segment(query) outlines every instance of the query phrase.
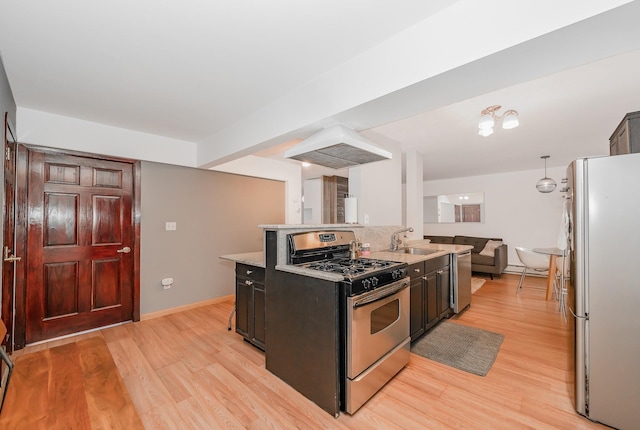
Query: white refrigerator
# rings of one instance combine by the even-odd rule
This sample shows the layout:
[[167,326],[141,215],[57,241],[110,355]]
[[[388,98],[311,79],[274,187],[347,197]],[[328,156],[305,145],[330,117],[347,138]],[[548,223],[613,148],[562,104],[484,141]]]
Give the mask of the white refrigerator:
[[570,279],[567,302],[570,320],[574,328],[575,406],[578,412],[590,419],[620,429],[640,429],[640,154],[622,155],[579,159],[571,163],[567,170],[567,197],[570,202]]

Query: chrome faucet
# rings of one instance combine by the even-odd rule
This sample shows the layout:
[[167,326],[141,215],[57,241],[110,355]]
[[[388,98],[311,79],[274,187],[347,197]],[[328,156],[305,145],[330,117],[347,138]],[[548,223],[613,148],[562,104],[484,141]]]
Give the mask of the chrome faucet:
[[391,250],[394,250],[393,251],[397,250],[400,244],[402,244],[402,241],[399,236],[400,233],[409,232],[414,232],[413,228],[409,227],[397,231],[392,234],[391,241]]
[[360,251],[362,244],[361,246],[361,241],[356,239],[357,240],[351,240],[349,249],[350,251],[350,259],[354,260],[355,259],[359,258]]

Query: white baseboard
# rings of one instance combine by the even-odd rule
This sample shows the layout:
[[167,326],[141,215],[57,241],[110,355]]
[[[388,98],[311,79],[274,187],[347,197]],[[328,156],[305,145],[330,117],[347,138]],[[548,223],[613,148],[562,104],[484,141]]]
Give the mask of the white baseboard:
[[[508,265],[503,272],[504,273],[521,275],[524,268],[524,266],[518,265]],[[547,277],[547,275],[548,271],[542,271],[544,272],[528,270],[526,274],[528,276]]]
[[145,314],[141,316],[140,320],[143,321],[167,315],[174,313],[196,308],[209,305],[227,301],[234,300],[235,298],[235,294],[225,296],[216,298],[176,307],[162,310]]
[[[524,266],[512,265],[508,265],[502,273],[521,275],[523,270]],[[548,277],[547,273],[549,272],[547,271],[543,271],[543,272],[528,270],[526,274],[526,276],[531,276],[544,277],[544,278]],[[570,280],[570,276],[565,279]]]

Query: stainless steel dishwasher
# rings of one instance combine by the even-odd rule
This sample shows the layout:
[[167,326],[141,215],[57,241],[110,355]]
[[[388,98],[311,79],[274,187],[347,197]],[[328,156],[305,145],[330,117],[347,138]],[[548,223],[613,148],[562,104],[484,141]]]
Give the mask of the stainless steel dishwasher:
[[451,288],[450,303],[454,313],[459,313],[471,304],[471,251],[467,251],[459,254],[452,254],[453,289]]

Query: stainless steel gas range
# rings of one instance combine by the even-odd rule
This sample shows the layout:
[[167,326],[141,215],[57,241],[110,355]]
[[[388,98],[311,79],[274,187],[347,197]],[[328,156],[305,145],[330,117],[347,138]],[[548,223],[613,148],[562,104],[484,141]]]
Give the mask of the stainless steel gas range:
[[[267,309],[272,306],[281,311],[267,314],[267,332],[274,330],[273,338],[278,340],[273,347],[267,334],[267,368],[274,367],[277,375],[331,413],[337,413],[331,401],[333,395],[338,402],[340,410],[353,414],[371,397],[408,363],[410,350],[409,317],[410,310],[409,279],[406,275],[406,263],[364,258],[353,258],[356,238],[352,231],[314,231],[287,235],[287,263],[298,269],[296,275],[283,276],[274,293],[267,297]],[[320,375],[322,381],[335,377],[335,390],[316,390],[312,387],[318,382],[313,375]],[[301,306],[305,308],[299,318],[281,312],[288,299],[291,307]],[[270,352],[286,362],[288,366],[270,366]],[[327,344],[335,341],[335,354],[327,354]],[[325,316],[332,313],[331,302],[335,308],[334,324]],[[287,359],[281,348],[285,348],[297,358]],[[309,378],[300,378],[300,368]],[[330,364],[333,359],[338,360],[335,368]],[[315,324],[322,319],[323,324]]]

